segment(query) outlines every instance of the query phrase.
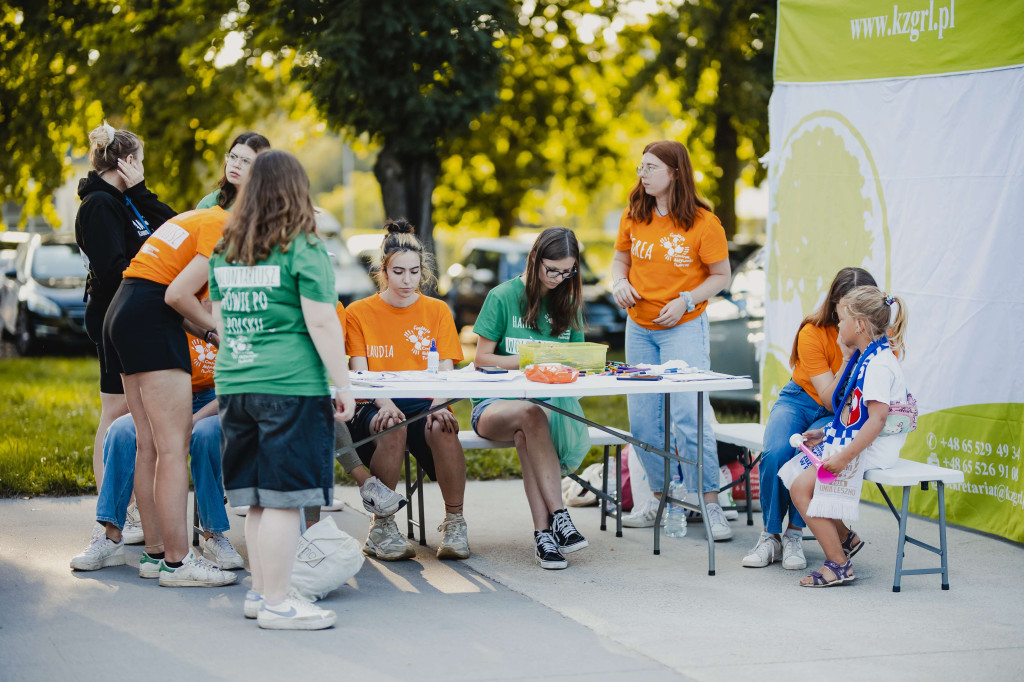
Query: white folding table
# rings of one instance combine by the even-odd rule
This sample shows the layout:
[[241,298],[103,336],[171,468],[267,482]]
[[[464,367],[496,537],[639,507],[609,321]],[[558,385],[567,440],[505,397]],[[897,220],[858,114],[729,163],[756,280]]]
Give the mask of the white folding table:
[[[661,456],[665,463],[665,483],[654,527],[654,554],[660,554],[660,526],[666,505],[671,502],[701,513],[707,538],[710,576],[715,574],[714,544],[702,494],[698,494],[697,505],[669,497],[669,470],[671,460],[693,464],[697,471],[696,490],[703,491],[703,393],[711,391],[740,390],[752,387],[750,378],[706,372],[698,376],[677,375],[677,379],[654,381],[620,380],[616,376],[596,375],[581,376],[576,382],[565,384],[548,384],[529,381],[521,374],[501,380],[466,380],[462,371],[439,373],[436,379],[425,381],[408,381],[399,373],[380,373],[352,374],[353,394],[356,399],[443,398],[447,401],[430,411],[442,409],[460,400],[474,398],[511,398],[531,401],[619,437],[633,445]],[[544,402],[544,398],[647,394],[660,393],[664,395],[665,440],[661,446],[644,442],[609,427],[561,410]],[[671,453],[671,394],[697,392],[698,428],[696,460]],[[353,445],[357,447],[380,436],[376,434]],[[426,418],[427,412],[406,421]],[[407,376],[423,377],[422,372]]]

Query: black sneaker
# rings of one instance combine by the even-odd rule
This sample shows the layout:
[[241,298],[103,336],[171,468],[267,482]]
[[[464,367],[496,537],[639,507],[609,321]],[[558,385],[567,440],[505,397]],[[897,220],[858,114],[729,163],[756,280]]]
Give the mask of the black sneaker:
[[535,531],[536,553],[536,559],[542,568],[552,570],[563,569],[567,567],[567,561],[559,551],[558,547],[550,530],[545,530],[541,531]]
[[553,531],[553,539],[562,553],[571,553],[589,546],[589,542],[582,536],[575,527],[566,509],[561,509],[550,515],[550,520]]

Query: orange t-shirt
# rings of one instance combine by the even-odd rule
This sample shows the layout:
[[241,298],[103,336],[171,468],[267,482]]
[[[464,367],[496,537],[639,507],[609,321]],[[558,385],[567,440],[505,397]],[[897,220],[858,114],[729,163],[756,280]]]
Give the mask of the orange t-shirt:
[[224,227],[231,214],[218,207],[214,208],[188,211],[172,218],[159,227],[145,242],[124,272],[123,277],[131,277],[149,280],[160,284],[169,285],[182,270],[199,254],[209,258],[215,246],[221,239]]
[[463,360],[463,353],[451,312],[446,303],[441,300],[421,295],[416,302],[405,308],[395,308],[384,301],[378,293],[350,304],[346,312],[346,352],[350,357],[366,357],[369,371],[388,371],[425,370],[432,338],[436,341],[437,351],[441,360],[450,359],[457,363]]
[[188,342],[192,365],[191,377],[192,381],[192,392],[196,393],[214,387],[214,370],[217,348],[211,344],[190,334],[187,334]]
[[[710,274],[709,265],[728,259],[728,246],[724,230],[718,218],[711,212],[701,208],[691,228],[686,231],[676,225],[670,216],[653,215],[650,224],[639,223],[628,218],[628,209],[623,212],[614,248],[618,251],[628,251],[632,259],[628,275],[629,282],[643,298],[627,312],[635,323],[648,329],[664,329],[653,323],[665,305],[674,300],[684,291],[691,291],[705,281]],[[694,310],[683,315],[680,325],[702,314],[707,305],[707,301],[696,304]]]
[[[793,381],[806,391],[817,403],[824,406],[824,402],[815,389],[810,378],[830,371],[834,374],[838,373],[843,364],[843,356],[837,340],[839,330],[834,326],[820,327],[807,323],[800,329],[797,339],[798,361],[793,370]],[[831,400],[831,396],[826,396],[825,400]]]
[[344,305],[339,301],[336,305],[336,312],[342,327],[343,335],[346,328],[346,311]]

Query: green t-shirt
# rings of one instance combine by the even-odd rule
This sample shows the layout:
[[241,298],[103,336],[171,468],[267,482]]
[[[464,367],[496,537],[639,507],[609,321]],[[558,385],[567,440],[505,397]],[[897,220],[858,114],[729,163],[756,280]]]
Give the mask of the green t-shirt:
[[[218,207],[218,200],[222,191],[218,189],[213,192],[203,197],[197,205],[195,209],[203,209]],[[230,211],[230,208],[226,209]]]
[[215,253],[210,260],[210,299],[219,302],[225,332],[214,368],[217,394],[259,393],[302,396],[320,396],[329,394],[327,373],[307,330],[301,308],[300,296],[319,302],[335,304],[337,300],[333,269],[323,243],[316,237],[307,238],[299,235],[285,254],[276,248],[266,260],[254,266],[226,263],[223,254]]
[[[550,319],[547,310],[547,300],[542,298],[537,324],[539,330],[529,328],[521,320],[521,300],[525,293],[525,286],[519,276],[497,286],[488,293],[474,326],[474,332],[480,336],[496,342],[495,355],[517,355],[518,344],[530,342],[579,342],[584,340],[582,331],[570,327],[557,337],[551,335]],[[473,400],[475,405],[480,400]]]

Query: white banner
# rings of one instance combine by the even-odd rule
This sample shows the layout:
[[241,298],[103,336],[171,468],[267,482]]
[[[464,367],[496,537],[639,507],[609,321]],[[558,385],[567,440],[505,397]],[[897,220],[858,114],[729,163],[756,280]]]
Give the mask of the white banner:
[[[1020,451],[1024,443],[1024,342],[1024,67],[1013,67],[971,73],[832,83],[776,83],[770,106],[770,187],[768,293],[762,391],[768,406],[789,377],[788,359],[799,321],[820,304],[833,277],[842,266],[864,266],[884,289],[906,299],[910,318],[904,372],[923,414],[921,426],[909,439],[902,456],[963,469],[968,478],[964,490],[950,496],[951,520],[1024,541],[1024,516],[1021,512]],[[976,504],[989,497],[998,505]]]

